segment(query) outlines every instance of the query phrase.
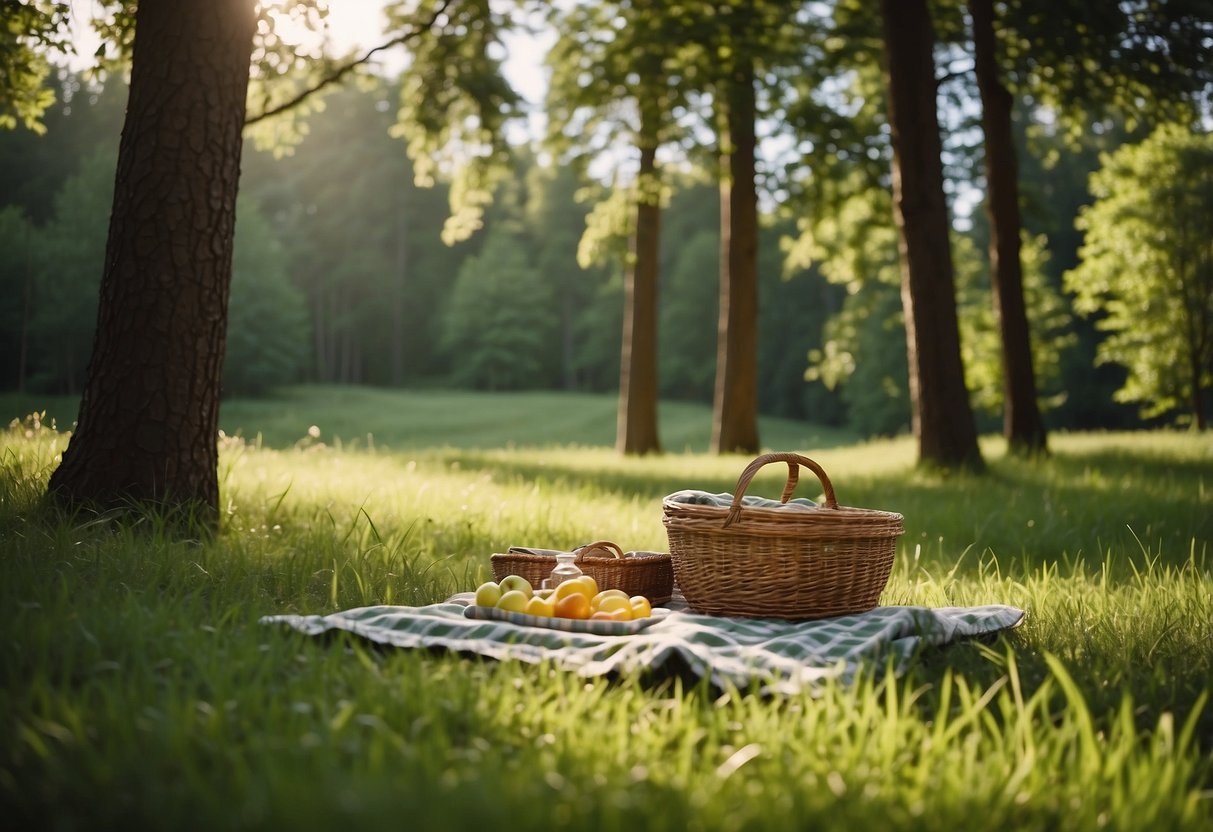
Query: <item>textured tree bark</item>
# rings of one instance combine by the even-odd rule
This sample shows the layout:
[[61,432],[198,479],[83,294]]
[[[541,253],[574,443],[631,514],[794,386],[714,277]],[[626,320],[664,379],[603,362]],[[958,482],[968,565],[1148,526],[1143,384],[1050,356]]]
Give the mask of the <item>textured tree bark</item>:
[[991,234],[989,247],[994,306],[1002,346],[1004,402],[1004,433],[1010,452],[1028,455],[1047,451],[1047,435],[1039,408],[1028,321],[1024,300],[1020,235],[1022,225],[1019,206],[1017,162],[1012,129],[1012,96],[1003,84],[998,66],[993,0],[968,0],[974,31],[975,72],[981,97],[987,186],[987,210]]
[[983,465],[977,441],[975,423],[965,383],[958,328],[947,210],[944,193],[933,56],[934,34],[926,0],[881,0],[893,161],[895,219],[898,230],[914,434],[918,441],[920,463],[939,467],[980,469]]
[[639,455],[660,452],[657,415],[658,393],[658,376],[657,363],[660,206],[656,189],[656,141],[642,140],[639,175],[640,188],[636,208],[636,228],[631,241],[629,262],[625,271],[625,292],[620,371],[620,391],[617,416],[616,450],[624,454]]
[[757,414],[758,291],[757,262],[758,219],[755,174],[755,101],[753,64],[747,60],[738,66],[728,84],[725,107],[726,145],[722,156],[721,201],[721,265],[712,447],[718,453],[736,452],[757,453],[759,449]]
[[61,502],[106,507],[149,503],[182,514],[191,528],[215,526],[218,518],[217,445],[218,415],[246,93],[255,16],[253,0],[142,0],[138,5],[128,109],[121,139],[93,353],[76,428],[60,466],[51,477],[49,492]]

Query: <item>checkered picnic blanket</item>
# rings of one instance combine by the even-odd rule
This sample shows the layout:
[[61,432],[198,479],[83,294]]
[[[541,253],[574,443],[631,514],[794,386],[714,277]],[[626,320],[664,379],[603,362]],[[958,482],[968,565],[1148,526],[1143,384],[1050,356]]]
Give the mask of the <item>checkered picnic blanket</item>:
[[285,625],[312,636],[343,630],[381,645],[442,650],[531,663],[551,662],[560,668],[588,677],[643,672],[689,673],[695,677],[707,677],[718,687],[734,686],[743,690],[754,684],[764,691],[789,693],[804,690],[828,678],[851,678],[865,666],[879,671],[890,658],[895,672],[903,672],[920,650],[1014,628],[1023,621],[1024,611],[1010,606],[944,607],[885,606],[863,613],[807,622],[710,616],[691,613],[677,594],[667,609],[654,611],[661,619],[637,632],[620,635],[562,630],[467,616],[472,593],[462,593],[443,603],[420,607],[370,606],[324,615],[277,615],[262,617],[262,623]]

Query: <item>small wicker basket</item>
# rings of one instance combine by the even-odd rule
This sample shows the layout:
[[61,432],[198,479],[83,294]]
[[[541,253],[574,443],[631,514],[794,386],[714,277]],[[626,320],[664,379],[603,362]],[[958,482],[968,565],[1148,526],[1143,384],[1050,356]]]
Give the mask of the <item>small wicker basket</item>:
[[[630,596],[643,595],[654,605],[666,603],[672,598],[674,576],[671,555],[667,553],[649,552],[624,552],[617,544],[607,541],[596,541],[575,549],[576,562],[583,572],[593,577],[601,590],[619,588]],[[490,558],[495,581],[511,574],[519,575],[525,578],[537,589],[549,577],[556,564],[555,550],[531,549],[513,546],[505,553],[495,553]]]
[[[889,577],[894,558],[896,539],[904,531],[902,514],[839,506],[830,480],[819,465],[807,457],[785,452],[760,455],[741,472],[730,507],[686,503],[664,498],[663,510],[676,581],[692,611],[718,615],[806,620],[867,611],[875,607]],[[796,486],[802,464],[819,478],[825,497],[824,505],[804,510],[742,506],[743,495],[759,468],[774,462],[788,463],[788,477],[780,503],[787,503]]]

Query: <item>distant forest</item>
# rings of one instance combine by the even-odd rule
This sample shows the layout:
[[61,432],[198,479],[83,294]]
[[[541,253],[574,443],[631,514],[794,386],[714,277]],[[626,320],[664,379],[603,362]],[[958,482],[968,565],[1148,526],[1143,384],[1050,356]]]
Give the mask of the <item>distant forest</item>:
[[[223,395],[261,396],[280,384],[309,382],[489,389],[560,389],[607,392],[618,390],[626,237],[603,220],[609,188],[572,165],[550,163],[539,149],[517,146],[514,174],[497,189],[480,231],[450,246],[440,238],[449,211],[447,187],[417,188],[403,142],[389,135],[400,93],[384,80],[338,89],[305,119],[306,136],[281,158],[248,144],[244,152]],[[0,388],[71,395],[82,390],[91,347],[126,89],[114,81],[100,88],[61,70],[43,136],[22,128],[0,132]],[[887,192],[875,191],[866,216],[838,216],[833,242],[819,228],[810,248],[793,206],[764,204],[760,238],[759,411],[767,414],[853,427],[866,435],[894,434],[909,429],[906,350],[897,274],[897,250]],[[1113,398],[1126,379],[1123,367],[1094,360],[1101,335],[1091,318],[1078,314],[1063,290],[1063,274],[1077,265],[1082,236],[1074,221],[1091,197],[1087,184],[1103,153],[1135,137],[1104,123],[1076,144],[1034,124],[1031,135],[1019,127],[1026,292],[1036,341],[1041,404],[1052,429],[1126,428],[1145,424],[1135,408]],[[712,402],[719,282],[719,193],[713,177],[687,161],[671,173],[661,235],[659,381],[662,398]],[[1002,405],[997,332],[992,319],[985,212],[969,202],[973,163],[960,149],[950,156],[958,298],[967,378],[981,431],[998,431]],[[861,225],[861,244],[842,239]]]

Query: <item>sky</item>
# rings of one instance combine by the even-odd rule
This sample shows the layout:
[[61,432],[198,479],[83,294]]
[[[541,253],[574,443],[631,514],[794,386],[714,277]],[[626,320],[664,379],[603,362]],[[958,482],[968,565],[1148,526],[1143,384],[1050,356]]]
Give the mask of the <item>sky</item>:
[[[542,104],[546,89],[546,77],[541,63],[549,43],[545,38],[519,33],[511,33],[502,39],[508,53],[502,70],[514,89],[529,102],[532,115],[527,130],[531,138],[539,138],[542,128]],[[386,0],[328,0],[329,9],[325,24],[328,36],[339,53],[352,49],[368,50],[384,42],[382,9]],[[94,0],[75,0],[71,3],[73,10],[73,38],[77,54],[69,57],[68,64],[77,70],[89,67],[100,42],[89,24],[90,18],[97,13]],[[276,30],[284,39],[305,42],[310,36],[314,41],[317,36],[283,14],[276,19]],[[376,60],[389,71],[401,67],[407,54],[405,47],[398,46],[377,55]]]
[[[383,39],[382,0],[330,0],[328,16],[326,22],[330,36],[338,47],[357,46],[371,49]],[[507,78],[518,92],[530,101],[538,103],[543,99],[546,83],[541,65],[545,45],[535,38],[513,33],[504,41],[508,54],[504,68]],[[402,60],[404,50],[398,47],[384,60],[389,66]]]

